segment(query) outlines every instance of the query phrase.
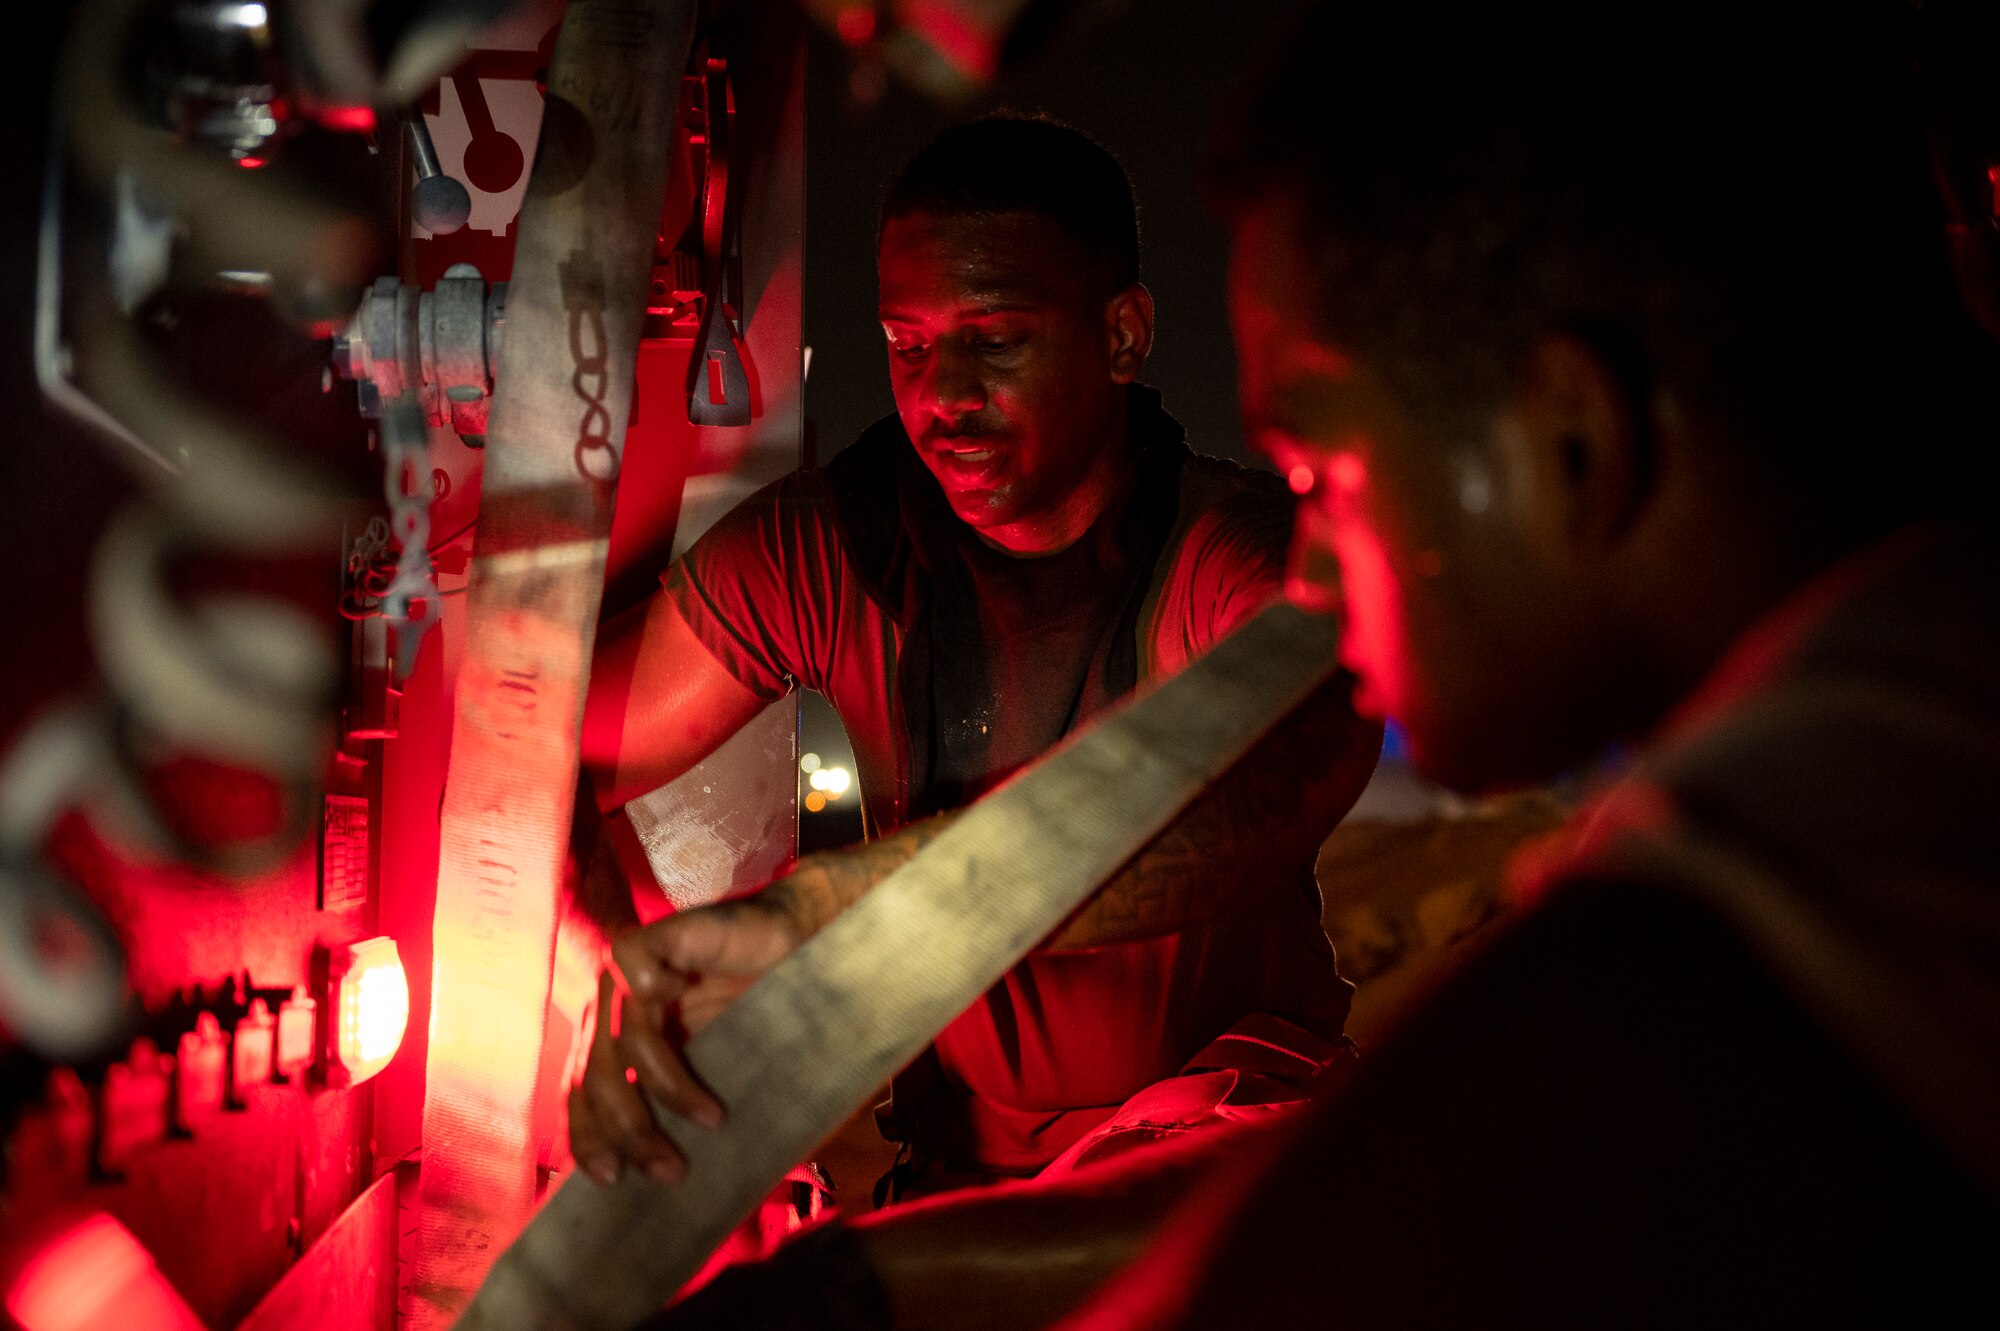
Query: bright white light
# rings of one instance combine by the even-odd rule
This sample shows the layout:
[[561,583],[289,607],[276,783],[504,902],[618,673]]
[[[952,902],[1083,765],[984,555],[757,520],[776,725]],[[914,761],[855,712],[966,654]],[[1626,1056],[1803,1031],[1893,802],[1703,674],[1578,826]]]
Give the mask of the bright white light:
[[823,792],[831,799],[839,800],[852,784],[852,774],[842,766],[820,768],[811,772],[808,779],[809,784],[813,790]]
[[362,974],[358,988],[357,1054],[363,1063],[386,1062],[398,1049],[407,1022],[408,998],[407,986],[400,967],[371,969]]
[[821,760],[819,754],[812,752],[807,752],[800,757],[799,762],[800,769],[807,774],[816,772],[821,767]]
[[223,7],[219,12],[217,18],[223,23],[232,26],[248,28],[263,28],[269,20],[266,8],[262,3],[242,3]]
[[386,1066],[398,1050],[407,1026],[409,1011],[408,983],[393,939],[379,938],[353,945],[351,962],[340,982],[338,996],[338,1055],[352,1083],[362,1082]]

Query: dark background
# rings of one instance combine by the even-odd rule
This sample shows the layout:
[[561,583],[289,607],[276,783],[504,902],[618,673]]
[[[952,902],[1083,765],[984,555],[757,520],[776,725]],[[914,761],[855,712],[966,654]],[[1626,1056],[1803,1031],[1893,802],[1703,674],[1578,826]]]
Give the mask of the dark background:
[[849,93],[850,61],[836,39],[816,32],[809,51],[805,342],[813,349],[805,403],[821,461],[838,451],[867,424],[893,409],[876,309],[875,238],[879,198],[902,165],[945,126],[996,108],[1050,114],[1092,135],[1122,161],[1133,181],[1140,208],[1143,276],[1158,305],[1157,347],[1147,373],[1200,451],[1244,458],[1235,412],[1234,371],[1223,302],[1226,237],[1200,197],[1198,179],[1220,104],[1281,29],[1292,4],[1259,2],[1220,7],[1188,0],[1147,0],[1060,40],[994,95],[948,110],[892,83],[874,106],[859,105]]

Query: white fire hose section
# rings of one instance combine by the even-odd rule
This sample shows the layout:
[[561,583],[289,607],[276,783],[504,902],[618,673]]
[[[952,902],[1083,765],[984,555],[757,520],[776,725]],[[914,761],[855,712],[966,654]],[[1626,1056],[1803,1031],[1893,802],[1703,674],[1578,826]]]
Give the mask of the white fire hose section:
[[532,1113],[553,955],[561,866],[574,799],[580,721],[670,139],[692,32],[694,0],[570,0],[551,64],[541,140],[520,215],[504,342],[492,409],[444,804],[416,1254],[403,1301],[408,1324],[424,1331],[449,1325],[533,1209],[537,1182]]

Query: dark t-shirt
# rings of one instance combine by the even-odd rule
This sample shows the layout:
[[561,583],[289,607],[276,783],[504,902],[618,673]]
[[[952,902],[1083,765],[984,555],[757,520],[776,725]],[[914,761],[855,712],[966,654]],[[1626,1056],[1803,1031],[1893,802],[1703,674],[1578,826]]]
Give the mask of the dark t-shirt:
[[1093,662],[1105,654],[1107,635],[1115,631],[1132,558],[1109,536],[1119,514],[1111,512],[1065,550],[1043,557],[1016,558],[986,546],[969,528],[955,524],[950,563],[942,575],[950,590],[938,599],[932,615],[937,648],[932,691],[932,788],[939,807],[955,807],[972,801],[1047,750],[1093,708],[1085,696]]
[[[832,701],[855,749],[866,830],[876,836],[944,805],[929,802],[922,755],[906,751],[934,713],[927,701],[919,718],[903,715],[903,704],[923,699],[931,683],[927,626],[911,619],[902,570],[926,557],[900,548],[879,557],[854,538],[855,522],[843,520],[856,472],[912,530],[945,534],[941,545],[952,545],[958,525],[894,418],[887,418],[825,468],[798,472],[765,486],[728,512],[663,574],[663,586],[692,631],[729,672],[759,697],[771,702],[801,686]],[[1181,453],[1157,558],[1140,571],[1142,595],[1130,634],[1103,647],[1123,647],[1137,659],[1118,673],[1125,687],[1176,672],[1280,595],[1293,500],[1280,478],[1188,451],[1175,426],[1174,436],[1157,445]],[[904,453],[914,481],[899,495],[894,466]],[[906,510],[913,504],[928,507],[913,521]],[[1150,413],[1171,423],[1154,398]],[[923,671],[908,669],[919,648]]]
[[[804,685],[832,701],[853,745],[871,835],[952,803],[939,798],[944,767],[968,789],[983,789],[1127,687],[1178,670],[1280,594],[1292,499],[1279,478],[1188,452],[1177,429],[1148,446],[1176,449],[1156,535],[1144,542],[1100,524],[1085,551],[1011,567],[990,551],[924,552],[927,597],[898,596],[900,555],[874,561],[843,517],[840,477],[814,470],[787,477],[743,501],[667,571],[663,584],[692,631],[737,679],[766,699]],[[997,1174],[1032,1173],[1144,1087],[1175,1074],[1198,1050],[1247,1015],[1267,1012],[1328,1040],[1339,1039],[1350,997],[1322,928],[1310,862],[1273,881],[1234,883],[1235,908],[1209,924],[1131,942],[1074,951],[1034,951],[936,1040],[939,1087],[919,1120],[898,1088],[899,1135],[918,1137],[940,1158]],[[903,504],[945,505],[891,417],[834,462],[876,462],[885,477],[907,459]],[[1001,735],[966,735],[966,719],[987,708],[1009,712]],[[917,533],[955,543],[948,514]],[[1147,518],[1142,480],[1125,517]],[[1171,425],[1154,398],[1138,405]],[[955,593],[950,579],[962,576],[974,586]],[[939,570],[963,556],[967,572]]]
[[[1992,1266],[2000,1246],[2000,1207],[1725,929],[1672,893],[1609,884],[1566,891],[1493,945],[1403,1030],[1374,1050],[1347,1092],[1304,1123],[1299,1139],[1271,1165],[1213,1252],[1159,1253],[1070,1331],[1192,1331],[1217,1325],[1380,1328],[1993,1326],[2000,1307]],[[1191,1206],[1188,1222],[1199,1227],[1213,1211]]]

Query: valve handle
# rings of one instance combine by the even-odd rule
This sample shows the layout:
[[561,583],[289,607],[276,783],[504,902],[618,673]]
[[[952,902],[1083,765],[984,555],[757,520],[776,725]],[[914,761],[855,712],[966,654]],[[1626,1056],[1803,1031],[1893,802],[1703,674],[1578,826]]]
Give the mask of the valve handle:
[[420,111],[414,111],[403,118],[403,126],[410,145],[416,177],[411,196],[412,219],[434,235],[450,234],[464,226],[470,216],[471,202],[468,190],[460,181],[442,171],[428,128]]

